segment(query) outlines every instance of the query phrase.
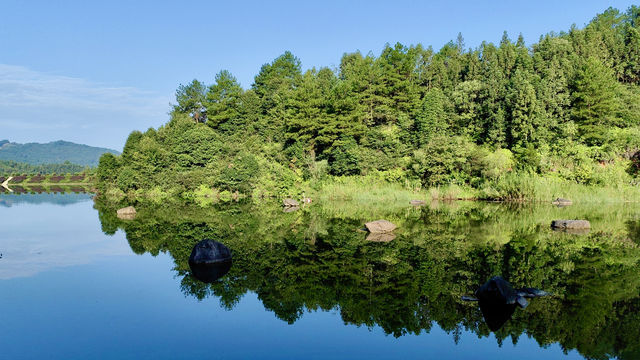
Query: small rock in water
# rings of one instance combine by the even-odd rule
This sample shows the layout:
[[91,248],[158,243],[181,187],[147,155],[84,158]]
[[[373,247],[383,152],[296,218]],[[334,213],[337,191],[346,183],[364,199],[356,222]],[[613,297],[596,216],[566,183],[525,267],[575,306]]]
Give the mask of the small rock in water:
[[563,206],[567,206],[572,205],[572,201],[568,199],[561,198],[557,198],[551,202],[553,203],[551,204],[562,207]]
[[554,229],[572,229],[576,230],[581,229],[590,229],[590,225],[589,221],[585,220],[556,220],[552,221],[551,226]]
[[368,231],[372,233],[385,233],[393,231],[397,226],[394,224],[386,220],[376,220],[378,221],[374,221],[366,223],[365,225]]
[[369,233],[369,234],[366,239],[367,241],[378,242],[389,242],[395,239],[396,235],[392,233]]
[[122,208],[118,210],[117,211],[117,217],[121,219],[131,220],[131,219],[135,218],[135,217],[137,213],[134,207],[132,206],[127,206],[129,207]]
[[299,205],[299,204],[296,200],[289,198],[283,200],[283,206],[286,207],[298,207]]

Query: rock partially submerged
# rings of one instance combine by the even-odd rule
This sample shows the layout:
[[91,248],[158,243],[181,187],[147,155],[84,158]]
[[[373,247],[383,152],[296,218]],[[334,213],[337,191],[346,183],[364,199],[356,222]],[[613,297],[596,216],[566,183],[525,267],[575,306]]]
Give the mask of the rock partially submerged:
[[231,261],[231,252],[228,247],[221,243],[210,239],[204,239],[196,244],[192,250],[189,259],[189,264],[211,264]]
[[389,242],[395,239],[396,235],[392,233],[369,233],[369,234],[366,239],[367,241],[378,242]]
[[189,260],[189,266],[194,277],[199,280],[206,283],[212,283],[228,273],[232,264],[232,255],[230,249],[221,243],[210,239],[205,239],[196,244],[192,250]]
[[554,220],[551,224],[551,228],[555,229],[566,230],[581,230],[590,229],[590,225],[589,221],[585,220]]
[[299,203],[295,200],[290,198],[287,198],[283,200],[283,206],[286,207],[299,207]]
[[509,282],[499,276],[495,276],[490,279],[475,291],[476,299],[468,296],[463,296],[461,300],[468,301],[479,301],[481,311],[490,330],[496,331],[502,327],[506,321],[510,319],[516,307],[526,308],[528,304],[527,298],[532,298],[550,295],[546,291],[533,288],[522,288],[515,290]]
[[377,220],[375,221],[369,222],[365,224],[365,226],[369,232],[374,233],[387,233],[392,231],[396,229],[396,225],[386,220]]
[[416,206],[421,206],[426,205],[426,201],[422,200],[411,200],[410,203],[411,205]]
[[572,201],[568,199],[561,198],[557,198],[551,202],[553,203],[551,204],[562,207],[563,206],[567,206],[572,205]]
[[124,219],[129,220],[134,219],[137,213],[134,207],[132,206],[127,206],[129,207],[122,208],[118,210],[117,211],[117,217],[121,219]]

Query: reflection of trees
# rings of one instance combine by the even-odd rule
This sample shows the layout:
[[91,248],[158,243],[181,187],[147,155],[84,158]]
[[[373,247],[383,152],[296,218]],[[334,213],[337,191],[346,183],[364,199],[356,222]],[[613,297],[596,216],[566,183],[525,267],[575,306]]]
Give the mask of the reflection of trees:
[[[401,225],[397,238],[389,243],[365,242],[365,234],[356,231],[365,220],[345,215],[331,217],[331,211],[307,209],[285,215],[274,208],[239,205],[207,211],[192,208],[170,209],[141,209],[135,221],[118,221],[114,209],[100,209],[103,231],[111,233],[123,228],[133,252],[168,252],[175,260],[175,270],[180,277],[182,291],[199,299],[215,295],[225,308],[232,309],[245,292],[255,292],[266,307],[282,320],[292,324],[307,311],[337,309],[345,323],[370,327],[378,325],[387,333],[396,336],[429,332],[434,322],[456,337],[463,328],[485,337],[490,333],[476,304],[462,302],[459,296],[471,293],[491,275],[503,275],[516,287],[525,286],[541,288],[557,295],[534,300],[526,310],[516,310],[512,319],[494,334],[500,343],[509,337],[515,342],[522,333],[532,336],[542,345],[558,342],[567,350],[576,349],[586,356],[596,358],[635,358],[638,354],[640,287],[639,268],[640,248],[627,238],[637,236],[621,214],[606,208],[593,216],[594,232],[587,237],[552,232],[548,227],[549,209],[517,208],[473,204],[460,208],[452,207],[426,208],[382,215]],[[193,245],[203,238],[213,238],[230,247],[234,254],[233,266],[227,275],[213,284],[203,284],[190,275],[187,259]]]

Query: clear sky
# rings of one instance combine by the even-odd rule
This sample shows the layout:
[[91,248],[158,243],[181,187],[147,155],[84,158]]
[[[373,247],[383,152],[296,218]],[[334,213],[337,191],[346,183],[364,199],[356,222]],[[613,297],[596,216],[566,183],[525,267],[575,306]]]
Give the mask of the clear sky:
[[476,47],[484,40],[498,43],[505,29],[513,40],[522,32],[528,45],[536,42],[543,33],[568,30],[572,23],[580,27],[609,6],[625,11],[634,1],[555,0],[525,1],[410,1],[406,0],[384,1],[212,1],[50,1],[0,0],[0,138],[18,142],[44,142],[61,139],[121,150],[128,133],[135,129],[143,130],[165,124],[176,87],[195,78],[210,84],[217,71],[230,70],[247,89],[261,66],[289,49],[301,59],[304,69],[316,66],[337,66],[343,53],[357,50],[379,54],[385,43],[422,44],[438,49],[462,32],[467,47]]

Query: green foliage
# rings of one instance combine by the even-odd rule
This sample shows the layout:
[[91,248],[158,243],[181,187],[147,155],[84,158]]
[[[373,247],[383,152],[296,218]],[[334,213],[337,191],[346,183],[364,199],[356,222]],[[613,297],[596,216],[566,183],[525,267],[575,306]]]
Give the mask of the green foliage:
[[49,174],[72,173],[77,173],[90,170],[86,166],[74,164],[67,162],[56,164],[47,164],[33,165],[26,163],[11,161],[0,160],[0,174],[6,175],[23,174]]
[[117,157],[110,153],[105,153],[100,157],[99,164],[96,174],[97,178],[99,184],[103,184],[112,183],[116,178],[120,166],[119,161]]
[[528,144],[525,148],[519,147],[513,149],[517,165],[519,169],[529,172],[533,172],[535,173],[540,171],[541,161],[541,157],[538,151],[532,144]]
[[349,138],[343,138],[337,142],[330,155],[330,173],[333,175],[356,175],[360,173],[358,146],[353,138],[347,137]]
[[415,151],[412,158],[411,168],[415,176],[419,178],[425,186],[431,186],[439,184],[458,183],[463,183],[466,179],[467,175],[470,171],[470,157],[473,150],[473,144],[463,137],[446,137],[440,136],[434,138],[430,141],[422,148]]
[[175,94],[177,103],[174,107],[174,111],[189,114],[195,123],[206,122],[207,119],[205,99],[206,95],[206,86],[195,78],[189,85],[180,85]]
[[617,83],[612,70],[608,67],[602,64],[597,58],[589,57],[578,71],[573,84],[572,103],[572,118],[578,124],[582,136],[587,144],[594,145],[599,145],[603,143],[604,129],[609,126],[614,125],[618,122],[616,115],[619,106],[616,94]]
[[506,174],[507,172],[512,171],[514,164],[514,160],[512,152],[507,149],[497,149],[496,151],[488,153],[488,154],[480,159],[481,163],[481,175],[485,178],[494,180]]
[[230,72],[223,70],[215,76],[215,84],[210,87],[206,95],[206,103],[207,125],[229,132],[235,131],[243,129],[242,119],[240,115],[241,113],[243,90],[240,85]]
[[529,48],[521,36],[513,42],[505,32],[499,44],[485,43],[474,49],[466,49],[461,35],[438,50],[420,45],[386,44],[380,54],[344,53],[337,69],[322,67],[302,71],[301,60],[288,51],[262,66],[249,90],[244,90],[227,70],[219,71],[210,85],[195,80],[178,88],[170,121],[158,129],[132,132],[120,157],[106,159],[98,180],[101,191],[116,187],[131,197],[157,198],[146,193],[158,188],[168,194],[191,194],[201,185],[258,197],[298,195],[310,188],[316,189],[331,176],[370,175],[405,187],[428,186],[463,195],[491,188],[503,198],[533,198],[518,193],[515,187],[521,176],[538,175],[595,187],[635,185],[628,159],[640,149],[640,60],[637,10],[634,6],[625,13],[609,8],[581,29],[574,26],[567,32],[547,34]]
[[245,193],[250,193],[254,187],[255,180],[259,175],[259,166],[254,156],[248,153],[244,152],[232,158],[230,162],[226,164],[215,180],[216,187],[222,190],[235,191],[239,191]]

